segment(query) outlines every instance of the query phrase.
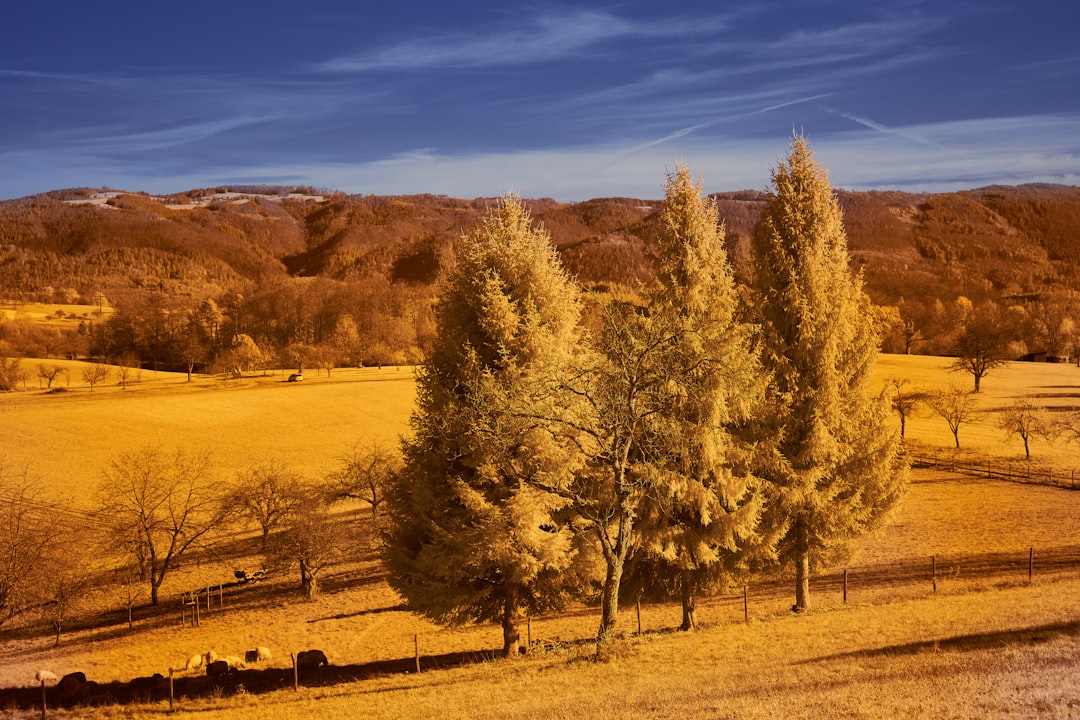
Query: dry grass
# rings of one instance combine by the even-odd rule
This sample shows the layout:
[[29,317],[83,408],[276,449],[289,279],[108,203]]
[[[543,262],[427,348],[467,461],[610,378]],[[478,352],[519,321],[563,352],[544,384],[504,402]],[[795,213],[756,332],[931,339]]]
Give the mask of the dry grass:
[[0,394],[0,412],[5,430],[0,439],[0,456],[16,467],[29,466],[31,473],[63,493],[68,502],[84,504],[100,479],[101,472],[116,455],[152,443],[169,450],[179,447],[210,452],[219,473],[228,479],[245,468],[272,460],[314,478],[321,478],[355,443],[394,445],[405,430],[415,393],[412,368],[344,369],[334,371],[329,379],[309,374],[302,383],[284,383],[285,374],[247,377],[233,381],[202,377],[189,384],[183,374],[142,371],[138,382],[123,389],[113,383],[90,390],[77,384],[78,363],[71,370],[73,389],[60,393],[33,392]]
[[[0,302],[0,321],[4,320],[22,322],[37,326],[56,328],[77,328],[80,320],[88,318],[96,321],[113,313],[116,309],[109,307],[99,308],[95,305],[40,303]],[[62,317],[55,316],[58,310],[64,312]]]
[[[1021,462],[1025,456],[1022,440],[1015,436],[1009,436],[998,428],[997,412],[1012,405],[1016,400],[1027,399],[1051,413],[1080,410],[1080,369],[1074,365],[1039,363],[1010,362],[993,370],[983,379],[981,391],[977,397],[977,415],[959,427],[960,449],[1006,461]],[[890,378],[909,379],[908,391],[936,391],[954,384],[964,389],[971,389],[974,383],[970,374],[949,372],[952,359],[926,356],[881,355],[875,368],[876,387],[884,387]],[[906,435],[913,448],[952,452],[954,440],[945,420],[923,405],[916,408],[916,415],[907,422]],[[1040,438],[1032,441],[1032,461],[1053,463],[1056,467],[1080,469],[1076,445],[1060,441],[1052,445]]]
[[[1043,585],[989,589],[980,593],[921,599],[709,628],[691,635],[655,634],[624,641],[615,657],[606,663],[588,662],[581,651],[543,653],[520,662],[498,661],[449,670],[390,676],[343,685],[185,702],[169,717],[206,719],[365,718],[436,717],[443,718],[722,717],[741,718],[1070,717],[1080,711],[1080,665],[1074,660],[1080,648],[1080,625],[1069,610],[1080,584],[1076,580]],[[139,709],[117,708],[81,712],[78,717],[106,718],[165,715],[168,707],[161,703]]]
[[[553,647],[520,663],[489,662],[413,675],[397,674],[320,688],[184,702],[176,717],[206,718],[497,717],[936,717],[1067,716],[1080,713],[1080,631],[1073,608],[1080,583],[1075,570],[1037,576],[1031,587],[1021,579],[943,578],[936,596],[925,581],[901,587],[853,587],[850,606],[842,606],[836,586],[815,588],[816,612],[798,618],[787,613],[789,592],[751,588],[751,624],[743,625],[741,593],[702,602],[698,614],[705,630],[686,636],[668,631],[679,622],[679,607],[655,604],[641,608],[645,637],[625,639],[609,663],[586,662],[599,616],[590,607],[532,621],[532,635]],[[391,439],[404,429],[414,393],[411,372],[390,370],[346,372],[292,386],[273,378],[187,384],[173,378],[104,393],[18,394],[0,397],[0,416],[21,435],[0,437],[0,454],[31,445],[34,469],[49,478],[64,478],[83,468],[92,480],[110,454],[141,442],[183,437],[192,444],[208,443],[232,463],[277,458],[311,475],[356,440]],[[201,628],[181,627],[178,610],[164,619],[144,612],[132,631],[123,626],[78,630],[55,650],[46,639],[14,638],[0,644],[0,686],[23,685],[42,666],[61,673],[79,669],[104,682],[178,667],[187,656],[213,647],[228,655],[262,643],[274,649],[278,667],[287,666],[289,651],[321,646],[336,665],[410,658],[417,637],[425,657],[457,652],[488,656],[500,643],[500,629],[489,625],[442,629],[402,610],[369,546],[327,581],[328,592],[315,602],[303,602],[292,578],[280,578],[228,596],[226,610],[204,615]],[[909,494],[882,536],[865,540],[852,570],[922,556],[1024,551],[1072,544],[1080,524],[1080,493],[917,471]],[[982,400],[990,405],[1042,388],[1058,386],[1064,403],[1080,373],[1073,368],[1019,364],[1000,369],[987,379]],[[877,372],[881,381],[901,372],[920,388],[967,378],[945,375],[941,359],[885,356]],[[230,579],[232,566],[259,560],[253,554],[189,561],[165,591],[165,596],[209,578]],[[918,417],[908,429],[924,442],[944,446],[952,440],[942,421]],[[133,717],[132,708],[105,708],[69,717]],[[1003,443],[996,429],[981,436],[972,426],[988,452]],[[623,631],[637,629],[632,608],[620,617]],[[165,714],[161,704],[137,709],[135,716]]]

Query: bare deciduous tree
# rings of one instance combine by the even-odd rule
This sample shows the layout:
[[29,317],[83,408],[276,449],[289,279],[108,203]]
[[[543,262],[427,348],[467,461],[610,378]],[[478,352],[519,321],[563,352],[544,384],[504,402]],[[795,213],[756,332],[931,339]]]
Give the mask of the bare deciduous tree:
[[949,388],[929,394],[926,399],[927,405],[938,415],[946,420],[953,435],[956,449],[960,448],[958,434],[960,426],[976,412],[976,403],[974,394],[964,390],[952,384]]
[[50,390],[53,383],[58,376],[68,374],[67,370],[61,366],[53,365],[47,365],[43,363],[38,366],[38,377],[46,382],[46,387]]
[[334,497],[356,499],[368,503],[374,520],[378,520],[378,512],[392,479],[402,466],[400,453],[381,447],[378,443],[363,448],[358,442],[349,453],[340,457],[338,468],[328,476]]
[[905,438],[907,420],[912,414],[918,404],[925,401],[925,393],[915,390],[908,390],[909,380],[901,378],[891,378],[889,382],[892,396],[892,406],[899,416],[900,424],[900,439]]
[[15,470],[0,456],[0,627],[20,614],[30,605],[36,576],[42,569],[41,561],[59,531],[53,519],[54,505],[44,500],[42,489],[29,476],[27,469]]
[[1052,440],[1056,429],[1043,412],[1027,399],[1019,399],[1009,407],[1000,411],[998,426],[1010,436],[1015,435],[1021,438],[1024,444],[1026,458],[1030,460],[1030,443],[1033,438],[1040,437],[1048,441]]
[[326,568],[337,562],[344,556],[346,549],[346,526],[330,513],[322,497],[313,493],[303,503],[300,509],[291,515],[285,531],[276,536],[271,546],[272,562],[278,566],[299,568],[300,582],[310,600],[316,598],[320,591],[320,578]]
[[92,543],[87,543],[86,528],[81,528],[66,522],[58,536],[52,540],[41,559],[41,566],[34,592],[42,621],[53,634],[53,647],[60,645],[62,632],[79,610],[92,586],[95,573],[95,563]]
[[963,315],[960,333],[956,341],[956,349],[957,357],[950,367],[953,371],[970,373],[974,379],[974,393],[980,392],[982,379],[993,369],[1007,362],[1008,337],[1003,328],[1003,323],[1000,308],[988,300]]
[[10,391],[15,390],[20,382],[25,383],[26,375],[22,370],[19,358],[15,357],[0,357],[0,391]]
[[103,473],[103,479],[98,489],[98,510],[111,530],[113,541],[119,549],[138,558],[149,579],[152,605],[158,605],[160,588],[168,573],[186,551],[205,542],[214,529],[220,526],[228,511],[210,471],[208,455],[177,451],[170,456],[151,444],[137,450],[117,455]]
[[85,383],[89,385],[92,393],[97,384],[106,380],[110,373],[109,367],[101,363],[95,362],[83,367],[81,371],[81,376]]
[[294,472],[278,464],[272,462],[251,469],[241,474],[228,500],[239,513],[257,523],[262,531],[262,549],[266,550],[271,531],[282,526],[293,512],[302,504],[307,496],[304,481]]

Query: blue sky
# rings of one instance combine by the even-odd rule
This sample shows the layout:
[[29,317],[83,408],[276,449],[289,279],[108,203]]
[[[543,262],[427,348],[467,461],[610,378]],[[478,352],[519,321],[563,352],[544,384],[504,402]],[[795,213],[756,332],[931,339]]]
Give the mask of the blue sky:
[[685,160],[711,191],[766,188],[770,168],[785,151],[793,129],[806,133],[835,186],[854,189],[944,190],[1032,182],[1080,184],[1080,4],[1073,0],[834,1],[537,3],[231,2],[65,2],[21,2],[4,9],[6,31],[0,49],[0,199],[65,187],[104,186],[161,193],[226,184],[300,184],[368,194],[436,193],[468,198],[507,192],[570,201],[605,196],[659,197],[666,170]]

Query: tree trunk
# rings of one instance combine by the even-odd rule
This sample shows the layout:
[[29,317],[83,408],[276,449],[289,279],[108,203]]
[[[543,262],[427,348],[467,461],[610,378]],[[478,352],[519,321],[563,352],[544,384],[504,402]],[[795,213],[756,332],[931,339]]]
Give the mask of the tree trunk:
[[597,639],[599,652],[600,647],[613,635],[617,622],[618,598],[623,570],[623,562],[621,558],[616,557],[614,561],[608,563],[602,595],[602,617]]
[[165,573],[163,568],[160,573],[155,567],[154,561],[152,557],[148,564],[150,584],[151,586],[151,605],[157,606],[159,598],[159,589],[163,581]]
[[796,600],[793,610],[800,611],[806,611],[810,609],[809,577],[810,573],[809,564],[809,531],[804,517],[798,516],[795,522],[795,528]]
[[502,624],[504,644],[503,649],[503,656],[507,658],[516,658],[520,653],[520,614],[517,601],[517,593],[510,590],[504,601]]
[[696,608],[696,600],[694,590],[694,584],[690,571],[682,572],[680,580],[681,589],[682,611],[682,623],[679,629],[682,631],[689,631],[697,628],[695,616]]

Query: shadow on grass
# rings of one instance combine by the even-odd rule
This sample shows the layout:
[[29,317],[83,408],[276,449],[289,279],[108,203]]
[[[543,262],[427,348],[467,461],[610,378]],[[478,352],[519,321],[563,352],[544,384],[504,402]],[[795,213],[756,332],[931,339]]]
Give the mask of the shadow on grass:
[[408,607],[405,603],[400,603],[392,606],[368,609],[347,613],[340,613],[333,615],[319,618],[315,618],[307,620],[308,624],[337,620],[380,614],[388,612],[410,612]]
[[811,664],[828,661],[866,659],[881,657],[907,655],[946,651],[951,652],[967,652],[991,649],[999,649],[1010,646],[1026,646],[1042,644],[1062,638],[1080,636],[1080,620],[1017,629],[964,635],[940,639],[898,644],[871,649],[834,654],[802,661],[797,664]]
[[[329,687],[353,683],[379,677],[415,674],[418,666],[424,672],[481,664],[498,659],[498,653],[490,651],[467,651],[346,665],[331,665],[299,671],[295,677],[297,687]],[[136,679],[126,682],[97,683],[92,681],[67,686],[64,693],[56,686],[45,689],[46,705],[50,708],[75,708],[102,705],[136,705],[166,701],[170,698],[169,678],[157,676]],[[247,669],[235,670],[222,677],[210,677],[204,674],[175,676],[172,682],[172,692],[175,699],[230,696],[242,693],[259,695],[294,687],[294,671],[290,668]],[[0,689],[0,708],[30,710],[41,707],[42,689],[38,687]]]

